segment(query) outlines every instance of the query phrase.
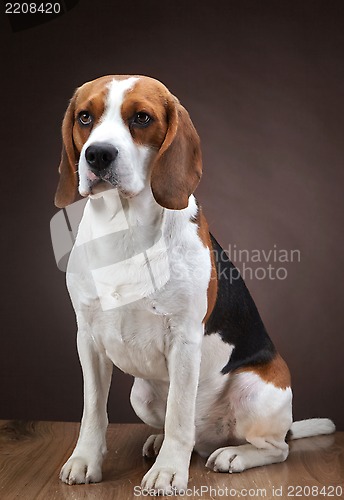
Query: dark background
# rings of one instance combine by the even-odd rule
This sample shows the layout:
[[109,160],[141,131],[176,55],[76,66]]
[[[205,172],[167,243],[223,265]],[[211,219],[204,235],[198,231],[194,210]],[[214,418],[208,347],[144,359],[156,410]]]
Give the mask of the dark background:
[[[318,416],[332,417],[340,430],[344,430],[343,377],[343,219],[344,5],[343,1],[234,1],[154,0],[108,1],[80,0],[78,5],[57,19],[26,30],[13,32],[8,17],[0,15],[1,87],[1,156],[2,272],[0,368],[0,418],[68,420],[80,420],[82,408],[82,378],[76,350],[74,315],[64,283],[65,275],[56,268],[50,239],[49,222],[57,210],[53,204],[60,150],[60,123],[73,89],[86,81],[105,74],[146,74],[162,80],[188,109],[202,139],[205,173],[196,195],[203,206],[212,230],[225,248],[236,245],[237,249],[300,249],[302,261],[286,264],[288,275],[286,280],[252,279],[247,282],[270,334],[291,368],[294,391],[294,415],[296,419]],[[115,371],[109,402],[109,415],[112,422],[137,420],[129,404],[130,377]]]

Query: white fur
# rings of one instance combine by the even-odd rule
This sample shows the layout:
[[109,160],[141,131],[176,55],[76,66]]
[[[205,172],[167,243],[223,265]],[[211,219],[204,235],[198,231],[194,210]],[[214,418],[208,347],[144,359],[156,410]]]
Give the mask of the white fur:
[[[90,253],[87,248],[87,239],[93,235],[108,234],[108,230],[98,225],[99,215],[111,225],[114,219],[138,222],[135,211],[136,198],[122,203],[123,216],[116,212],[118,205],[112,203],[113,190],[109,190],[96,198],[88,201],[68,266],[67,281],[78,324],[78,347],[85,380],[85,404],[79,441],[72,456],[62,470],[61,479],[69,483],[99,480],[99,467],[92,466],[88,475],[80,476],[80,472],[87,463],[92,463],[95,455],[97,464],[101,463],[105,445],[106,415],[106,398],[112,370],[103,370],[104,360],[110,360],[124,371],[147,381],[154,386],[154,381],[165,390],[164,400],[165,438],[157,461],[142,483],[149,488],[155,485],[174,485],[180,489],[186,486],[189,461],[195,438],[195,404],[200,367],[203,330],[202,320],[206,312],[206,292],[210,276],[210,260],[209,251],[197,236],[197,226],[189,221],[197,209],[194,199],[190,198],[188,208],[179,212],[163,210],[156,204],[156,225],[160,228],[167,250],[156,257],[165,263],[167,257],[170,275],[169,281],[161,288],[121,307],[103,307],[93,270],[94,262],[98,263],[104,250],[102,238],[98,238],[100,245],[94,244]],[[131,263],[121,261],[123,272],[112,276],[113,289],[118,288]],[[144,258],[136,261],[136,274],[141,274]],[[140,210],[140,221],[151,220],[151,211],[146,215]],[[99,373],[104,371],[101,386],[95,390],[99,383]],[[223,355],[221,365],[226,361]],[[127,248],[130,255],[133,249]],[[168,397],[166,390],[169,381]]]
[[105,436],[107,424],[106,406],[113,364],[135,377],[131,395],[132,404],[140,419],[164,432],[149,437],[143,449],[144,455],[157,455],[156,461],[141,482],[144,488],[168,492],[187,488],[189,460],[193,448],[209,458],[207,465],[215,470],[237,472],[249,467],[285,460],[288,454],[285,436],[291,424],[291,390],[278,388],[263,381],[252,372],[222,375],[221,370],[227,363],[233,349],[217,333],[204,337],[203,320],[207,310],[207,292],[211,270],[210,251],[199,238],[197,225],[190,220],[198,211],[194,197],[190,195],[188,207],[179,211],[163,209],[155,202],[150,189],[148,168],[153,152],[135,143],[121,117],[120,110],[125,95],[135,84],[135,78],[110,83],[104,115],[82,149],[79,166],[81,194],[89,193],[89,177],[84,153],[89,144],[102,141],[113,144],[119,151],[118,160],[119,190],[111,189],[89,197],[68,265],[67,284],[76,314],[78,327],[78,349],[84,377],[84,409],[79,438],[73,454],[61,470],[61,479],[69,484],[100,481],[102,461],[106,448]]

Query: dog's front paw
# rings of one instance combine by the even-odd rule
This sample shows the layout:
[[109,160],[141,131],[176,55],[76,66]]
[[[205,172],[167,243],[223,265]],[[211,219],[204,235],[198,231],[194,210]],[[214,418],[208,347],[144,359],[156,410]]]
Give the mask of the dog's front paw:
[[157,456],[159,452],[164,438],[164,434],[154,434],[149,436],[145,443],[143,447],[142,453],[144,457],[152,458]]
[[170,495],[174,493],[179,493],[186,490],[188,481],[188,470],[179,470],[175,468],[158,466],[153,465],[151,469],[147,472],[142,481],[141,485],[141,489],[159,495]]
[[71,456],[69,460],[66,462],[62,468],[59,476],[62,481],[70,485],[77,484],[89,483],[93,483],[100,482],[102,478],[101,464],[99,464],[99,461],[89,459],[82,456],[76,456]]

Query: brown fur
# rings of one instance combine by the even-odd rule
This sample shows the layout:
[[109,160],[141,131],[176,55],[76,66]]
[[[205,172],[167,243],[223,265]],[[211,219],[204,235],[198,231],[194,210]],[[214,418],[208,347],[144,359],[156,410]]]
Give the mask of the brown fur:
[[170,209],[182,209],[188,207],[188,198],[195,190],[200,180],[202,173],[202,161],[200,143],[199,137],[186,110],[182,107],[174,96],[170,95],[167,104],[168,130],[153,167],[151,182],[152,191],[156,200],[160,205]]
[[291,378],[288,366],[287,365],[281,356],[277,353],[271,362],[261,365],[244,367],[237,370],[236,373],[248,372],[252,372],[257,374],[264,382],[271,383],[275,386],[279,388],[284,389],[291,386]]
[[207,310],[206,315],[203,320],[203,323],[206,323],[212,312],[215,306],[217,296],[218,288],[217,276],[216,265],[209,232],[208,224],[204,215],[201,207],[198,207],[197,217],[193,222],[197,223],[198,229],[198,234],[203,243],[205,247],[209,248],[210,252],[211,264],[211,274],[209,283],[207,291],[207,302],[208,306]]
[[[129,127],[134,141],[140,144],[149,146],[153,148],[158,152],[164,141],[168,128],[168,119],[165,105],[170,95],[169,91],[161,83],[148,78],[138,80],[135,85],[127,94],[122,106],[121,112],[124,123]],[[130,125],[131,118],[138,112],[143,112],[147,113],[153,118],[153,122],[149,126],[144,128],[136,127]]]
[[77,191],[78,179],[76,171],[77,152],[73,140],[74,113],[76,96],[74,95],[70,102],[64,117],[62,127],[62,137],[63,143],[60,163],[59,168],[60,177],[55,197],[55,205],[60,208],[62,208],[74,202]]

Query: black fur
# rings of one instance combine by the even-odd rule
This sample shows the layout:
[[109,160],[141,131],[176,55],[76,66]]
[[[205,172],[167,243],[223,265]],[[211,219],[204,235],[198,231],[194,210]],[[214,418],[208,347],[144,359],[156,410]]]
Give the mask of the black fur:
[[223,250],[214,237],[210,233],[216,265],[218,280],[218,288],[216,304],[205,326],[205,334],[219,333],[224,342],[234,345],[234,349],[228,363],[222,370],[224,374],[241,367],[264,364],[272,360],[276,354],[276,350],[266,331],[255,304],[245,284],[238,271],[229,259],[228,255]]

